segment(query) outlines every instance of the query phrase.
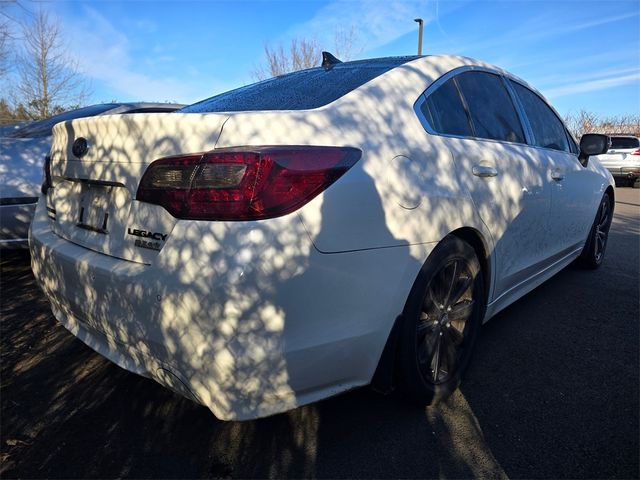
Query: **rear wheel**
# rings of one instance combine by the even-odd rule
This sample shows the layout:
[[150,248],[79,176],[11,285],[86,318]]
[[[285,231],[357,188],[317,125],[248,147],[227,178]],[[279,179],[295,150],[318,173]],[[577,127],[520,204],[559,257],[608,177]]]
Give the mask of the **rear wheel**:
[[456,237],[451,236],[445,238],[435,249],[423,267],[405,307],[400,339],[399,372],[403,389],[411,399],[424,404],[434,404],[446,398],[457,388],[468,365],[484,312],[484,286],[479,261],[472,247]]
[[586,268],[595,269],[601,265],[605,254],[611,222],[612,222],[613,211],[610,196],[606,193],[603,197],[597,212],[595,220],[584,248],[579,258],[581,265]]

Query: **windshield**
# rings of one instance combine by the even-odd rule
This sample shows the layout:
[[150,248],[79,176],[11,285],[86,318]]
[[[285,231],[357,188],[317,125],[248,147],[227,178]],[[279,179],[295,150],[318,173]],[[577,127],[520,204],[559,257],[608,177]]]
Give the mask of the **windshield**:
[[611,137],[612,144],[610,149],[632,149],[640,147],[640,142],[638,138],[630,137]]
[[184,108],[179,112],[194,113],[272,110],[299,110],[316,108],[330,103],[384,73],[417,57],[395,57],[340,63],[329,69],[318,67],[286,74],[236,89],[210,98]]
[[9,136],[15,138],[26,138],[45,137],[51,135],[53,126],[59,122],[97,115],[101,114],[118,106],[118,104],[99,104],[65,112],[43,120],[33,122],[13,132]]

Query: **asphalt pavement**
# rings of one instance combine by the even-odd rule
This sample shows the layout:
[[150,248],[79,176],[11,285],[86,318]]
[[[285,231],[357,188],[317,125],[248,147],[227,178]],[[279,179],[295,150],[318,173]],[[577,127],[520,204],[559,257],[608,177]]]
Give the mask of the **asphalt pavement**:
[[0,305],[0,477],[5,478],[153,477],[172,478],[216,477],[251,478],[278,477],[372,478],[639,478],[639,449],[640,189],[619,188],[605,264],[597,271],[583,271],[572,265],[498,315],[482,328],[477,351],[463,385],[448,402],[436,408],[421,409],[407,404],[395,394],[383,396],[364,388],[274,417],[248,422],[220,422],[205,408],[175,394],[153,382],[125,371],[99,356],[56,323],[45,298],[34,283],[27,252],[1,252]]

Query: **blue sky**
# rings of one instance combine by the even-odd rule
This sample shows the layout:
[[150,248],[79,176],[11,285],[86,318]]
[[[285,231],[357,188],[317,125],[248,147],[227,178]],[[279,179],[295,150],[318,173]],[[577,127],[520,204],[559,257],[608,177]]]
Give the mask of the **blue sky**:
[[91,81],[93,102],[142,100],[192,102],[253,81],[251,72],[262,61],[264,44],[276,45],[289,42],[291,38],[315,38],[324,48],[332,50],[335,30],[355,28],[357,35],[357,52],[354,58],[415,54],[417,47],[417,24],[412,20],[417,16],[425,19],[424,52],[461,54],[481,59],[502,67],[525,79],[547,96],[562,114],[583,109],[602,115],[635,114],[640,112],[640,1],[509,1],[384,0],[275,1],[214,1],[67,1],[24,3],[30,9],[43,8],[60,17],[70,54],[77,58]]

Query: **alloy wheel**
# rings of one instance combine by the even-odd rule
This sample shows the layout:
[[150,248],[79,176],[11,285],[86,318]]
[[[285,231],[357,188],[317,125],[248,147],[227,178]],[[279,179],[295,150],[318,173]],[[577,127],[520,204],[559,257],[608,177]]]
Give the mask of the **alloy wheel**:
[[596,226],[594,234],[594,254],[596,262],[600,262],[603,257],[607,241],[610,221],[610,209],[609,202],[606,197],[601,204],[600,214]]
[[455,374],[460,363],[466,346],[465,341],[474,307],[473,288],[474,280],[470,267],[464,258],[456,258],[443,265],[432,279],[427,288],[417,326],[417,360],[423,377],[428,383],[439,384],[447,381]]

